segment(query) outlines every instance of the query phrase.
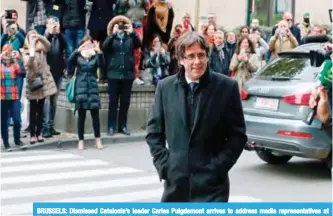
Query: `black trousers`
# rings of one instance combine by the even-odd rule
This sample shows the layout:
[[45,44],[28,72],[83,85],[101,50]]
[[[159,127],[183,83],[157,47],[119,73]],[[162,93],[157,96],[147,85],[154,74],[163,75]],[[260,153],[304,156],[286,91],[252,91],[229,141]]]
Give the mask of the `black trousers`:
[[[127,127],[127,117],[128,111],[130,104],[131,95],[132,91],[133,79],[109,79],[108,82],[109,103],[108,122],[108,128],[111,129],[116,130],[116,126],[118,122],[118,130]],[[118,121],[117,120],[118,110],[118,104],[120,101],[119,112]]]
[[38,100],[30,100],[30,133],[31,137],[37,137],[41,135],[42,126],[43,120],[43,112],[45,99],[42,99]]
[[[78,134],[79,140],[84,140],[84,130],[85,126],[86,112],[88,110],[83,109],[79,109],[78,112],[78,122],[77,120]],[[95,138],[99,138],[100,136],[100,124],[99,113],[99,109],[92,109],[94,110],[90,110],[92,121],[94,133]]]

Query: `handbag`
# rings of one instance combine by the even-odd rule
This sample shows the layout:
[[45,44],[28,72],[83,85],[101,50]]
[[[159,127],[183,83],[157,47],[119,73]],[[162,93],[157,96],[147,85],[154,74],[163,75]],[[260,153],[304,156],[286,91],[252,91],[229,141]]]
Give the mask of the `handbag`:
[[75,101],[75,95],[76,79],[76,71],[74,75],[66,84],[65,87],[65,92],[67,99],[70,103],[74,103]]
[[37,77],[29,81],[28,84],[30,91],[33,92],[38,90],[42,88],[43,88],[44,85],[43,78],[42,74],[40,73]]
[[[28,81],[28,86],[31,92],[37,91],[38,90],[42,88],[43,88],[44,84],[44,82],[42,72],[39,72],[38,76],[37,77],[32,79]],[[43,52],[41,52],[40,59],[41,57],[41,62],[43,62]]]

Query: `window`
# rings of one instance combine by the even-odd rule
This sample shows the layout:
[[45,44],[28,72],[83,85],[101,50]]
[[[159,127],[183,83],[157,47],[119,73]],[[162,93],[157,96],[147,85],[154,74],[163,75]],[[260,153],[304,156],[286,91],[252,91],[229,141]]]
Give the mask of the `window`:
[[252,5],[249,6],[253,8],[252,9],[251,19],[255,18],[259,19],[260,23],[260,25],[268,26],[272,26],[276,24],[281,20],[282,20],[283,14],[285,12],[292,12],[293,10],[293,1],[295,0],[251,0]]
[[316,77],[319,72],[320,68],[312,67],[310,64],[310,60],[307,58],[296,58],[284,57],[278,59],[274,61],[266,67],[260,72],[259,71],[258,78],[261,79],[269,79],[273,77],[285,77],[298,80],[310,82],[315,80]]

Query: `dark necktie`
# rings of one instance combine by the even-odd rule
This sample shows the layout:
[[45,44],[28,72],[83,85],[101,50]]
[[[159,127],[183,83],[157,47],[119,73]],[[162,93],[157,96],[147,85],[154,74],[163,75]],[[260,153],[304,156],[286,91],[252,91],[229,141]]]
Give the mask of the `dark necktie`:
[[196,82],[193,82],[189,83],[190,88],[192,93],[194,93],[196,89],[196,88],[198,85],[198,83]]

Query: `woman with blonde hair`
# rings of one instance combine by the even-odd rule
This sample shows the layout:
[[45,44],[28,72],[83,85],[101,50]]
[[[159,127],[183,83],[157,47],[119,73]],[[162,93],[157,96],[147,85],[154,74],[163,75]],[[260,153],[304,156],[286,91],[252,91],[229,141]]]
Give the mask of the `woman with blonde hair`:
[[30,30],[27,34],[24,47],[21,51],[23,55],[24,63],[27,70],[27,74],[26,78],[27,82],[26,87],[26,96],[30,103],[30,133],[31,137],[30,144],[33,144],[37,142],[43,142],[44,140],[40,137],[42,128],[43,114],[43,108],[46,97],[53,95],[57,93],[57,88],[52,75],[50,71],[50,68],[46,60],[46,54],[50,48],[50,43],[45,37],[41,35],[35,30]]

